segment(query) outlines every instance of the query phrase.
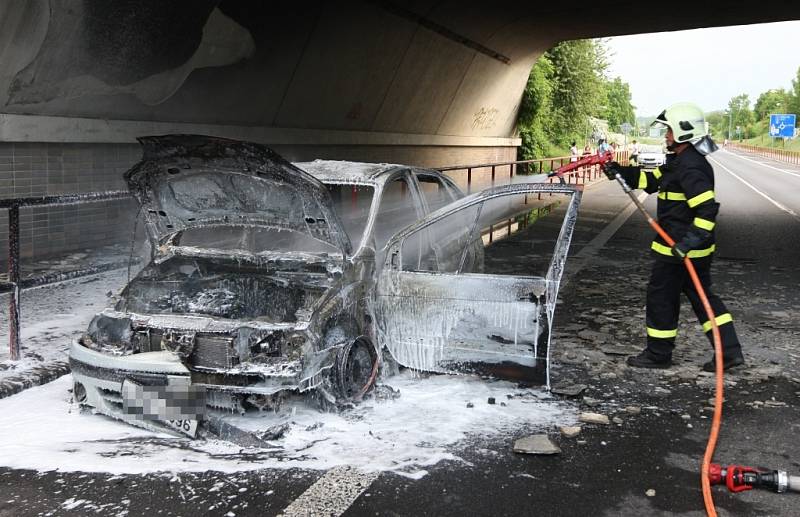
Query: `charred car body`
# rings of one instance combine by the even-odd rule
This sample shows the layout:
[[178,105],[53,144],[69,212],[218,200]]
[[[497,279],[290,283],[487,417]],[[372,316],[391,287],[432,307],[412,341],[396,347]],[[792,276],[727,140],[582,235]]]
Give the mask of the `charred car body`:
[[[438,172],[396,165],[320,161],[292,164],[259,144],[188,135],[140,138],[145,155],[125,176],[143,217],[151,249],[150,263],[123,289],[117,304],[95,316],[84,336],[70,345],[75,399],[103,413],[146,428],[194,433],[204,406],[243,412],[247,407],[276,408],[284,393],[313,391],[330,403],[359,399],[374,383],[385,351],[403,366],[434,371],[452,371],[455,365],[475,361],[535,363],[538,343],[549,326],[581,192],[574,187],[542,184],[512,184],[465,197],[451,180]],[[485,220],[494,202],[508,219],[531,211],[512,200],[541,193],[566,195],[569,199],[556,246],[546,274],[537,277],[482,274]]]

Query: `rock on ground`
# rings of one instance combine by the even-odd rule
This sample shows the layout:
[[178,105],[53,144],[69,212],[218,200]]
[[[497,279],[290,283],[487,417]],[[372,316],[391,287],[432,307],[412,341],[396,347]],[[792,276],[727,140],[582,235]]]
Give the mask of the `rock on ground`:
[[552,454],[557,454],[561,453],[561,449],[554,443],[550,439],[547,434],[538,434],[524,437],[515,441],[513,449],[516,453],[535,454],[543,454],[547,455]]

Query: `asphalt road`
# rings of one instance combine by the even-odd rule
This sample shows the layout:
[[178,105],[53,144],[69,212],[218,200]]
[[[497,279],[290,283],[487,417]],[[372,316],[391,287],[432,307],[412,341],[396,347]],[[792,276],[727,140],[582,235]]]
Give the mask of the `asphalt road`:
[[[699,366],[711,353],[686,304],[672,372],[637,371],[624,366],[624,356],[602,352],[604,345],[623,346],[633,352],[643,345],[644,288],[651,261],[647,252],[652,232],[635,212],[602,247],[594,239],[628,203],[615,184],[603,182],[586,190],[571,255],[578,256],[585,250],[580,269],[562,289],[562,300],[557,311],[553,377],[558,384],[586,383],[585,398],[569,399],[582,410],[600,412],[619,419],[610,426],[585,425],[579,437],[568,439],[551,432],[563,453],[549,457],[516,455],[510,450],[514,440],[526,434],[527,429],[491,440],[464,444],[458,452],[467,462],[440,462],[418,481],[384,473],[364,479],[350,472],[266,471],[228,475],[211,472],[176,477],[46,473],[0,469],[0,516],[85,515],[88,509],[64,507],[65,498],[90,499],[100,508],[96,515],[200,515],[278,515],[288,507],[290,515],[312,515],[317,500],[328,501],[328,515],[704,515],[699,486],[699,463],[705,446],[710,417],[711,378],[699,374]],[[718,252],[714,270],[716,290],[729,305],[745,348],[749,366],[728,376],[724,428],[716,457],[721,463],[740,463],[800,472],[800,365],[795,351],[800,328],[797,315],[800,249],[797,243],[800,225],[800,168],[720,150],[713,155],[717,198],[723,204],[718,221]],[[714,492],[720,515],[800,515],[800,495],[779,495],[756,491],[735,495],[718,488]],[[646,200],[652,213],[655,200]],[[187,499],[188,491],[201,497]]]

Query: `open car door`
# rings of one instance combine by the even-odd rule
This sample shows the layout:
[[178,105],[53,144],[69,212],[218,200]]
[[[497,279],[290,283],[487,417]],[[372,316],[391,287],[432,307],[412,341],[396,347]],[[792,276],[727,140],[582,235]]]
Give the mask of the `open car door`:
[[[456,372],[479,370],[476,365],[492,365],[498,371],[512,365],[545,369],[546,383],[549,388],[549,345],[555,304],[580,201],[581,189],[575,186],[539,183],[526,183],[488,189],[445,206],[397,234],[385,245],[385,260],[378,279],[375,312],[379,340],[403,366],[427,371]],[[515,260],[526,269],[508,274],[502,265],[509,248],[492,247],[503,241],[524,250],[523,260]],[[503,251],[495,254],[504,260],[490,260],[493,250]]]

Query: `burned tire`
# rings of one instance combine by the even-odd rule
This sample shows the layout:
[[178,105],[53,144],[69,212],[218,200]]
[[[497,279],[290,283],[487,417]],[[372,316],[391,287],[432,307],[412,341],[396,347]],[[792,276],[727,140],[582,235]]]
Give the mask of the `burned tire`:
[[360,337],[344,347],[338,352],[333,377],[337,398],[352,401],[359,401],[374,386],[378,371],[378,354],[374,347],[366,338]]

